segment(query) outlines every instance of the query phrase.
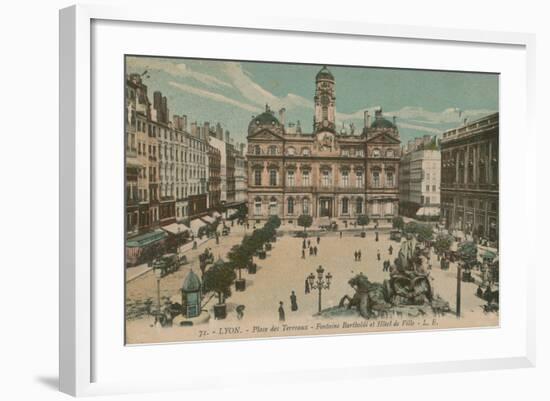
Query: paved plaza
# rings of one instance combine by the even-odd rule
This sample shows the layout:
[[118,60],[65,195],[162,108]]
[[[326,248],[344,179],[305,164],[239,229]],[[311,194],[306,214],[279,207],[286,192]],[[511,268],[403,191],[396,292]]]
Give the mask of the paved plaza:
[[[151,327],[153,318],[149,316],[127,321],[127,340],[132,343],[195,340],[199,330],[218,333],[214,336],[210,335],[206,340],[241,337],[270,336],[274,333],[258,333],[256,326],[267,326],[279,323],[278,309],[279,301],[283,302],[286,317],[285,324],[291,326],[307,325],[310,329],[328,319],[315,316],[318,310],[318,290],[311,290],[310,294],[305,294],[305,279],[320,265],[333,276],[330,289],[322,291],[322,309],[338,305],[344,295],[352,296],[354,292],[347,282],[351,277],[361,272],[374,282],[382,282],[389,277],[389,273],[383,271],[383,261],[387,259],[393,262],[399,249],[399,242],[389,240],[389,232],[385,230],[379,232],[379,241],[375,241],[375,233],[371,228],[364,239],[357,232],[345,231],[341,238],[338,232],[322,233],[318,246],[315,237],[309,238],[312,246],[317,244],[318,256],[310,256],[306,249],[306,257],[302,259],[302,239],[286,234],[279,238],[265,260],[254,260],[258,265],[257,274],[248,274],[244,268],[241,273],[246,280],[246,291],[237,293],[232,287],[232,295],[227,299],[228,315],[225,320],[214,320],[212,308],[216,301],[215,297],[208,301],[208,295],[202,307],[209,310],[212,317],[209,323],[200,326],[164,328]],[[482,306],[486,302],[474,295],[478,284],[462,282],[462,319],[457,319],[454,313],[456,306],[456,265],[452,262],[449,270],[442,271],[436,256],[431,254],[432,268],[430,272],[431,282],[434,293],[448,302],[452,312],[441,318],[436,328],[492,326],[498,325],[498,314],[483,314]],[[221,237],[220,244],[216,245],[215,240],[209,240],[196,250],[186,253],[191,263],[161,279],[161,297],[169,296],[173,302],[181,302],[180,289],[184,278],[191,268],[200,275],[197,255],[207,247],[211,249],[216,259],[225,256],[232,246],[240,243],[245,232],[244,226],[235,226],[229,236]],[[127,303],[137,300],[156,299],[156,281],[154,273],[150,271],[127,283]],[[235,326],[244,327],[235,335],[221,335],[220,330]],[[290,295],[292,290],[297,294],[298,311],[292,312],[290,308]],[[239,321],[235,309],[237,305],[245,305],[244,317]],[[361,250],[362,258],[360,262],[354,261],[354,253]],[[393,246],[393,256],[389,255],[388,247]],[[300,333],[290,332],[286,335],[300,335]],[[365,320],[358,315],[354,320]],[[376,257],[380,251],[381,261]],[[316,334],[308,331],[307,335]],[[358,331],[372,331],[364,329]]]

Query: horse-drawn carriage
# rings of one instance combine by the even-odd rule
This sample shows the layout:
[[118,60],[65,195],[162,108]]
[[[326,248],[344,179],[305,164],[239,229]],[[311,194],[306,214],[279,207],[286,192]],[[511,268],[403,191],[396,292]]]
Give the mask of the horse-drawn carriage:
[[163,277],[178,270],[180,266],[180,261],[177,254],[173,253],[169,253],[161,256],[153,261],[153,269],[155,270],[160,269],[161,277]]

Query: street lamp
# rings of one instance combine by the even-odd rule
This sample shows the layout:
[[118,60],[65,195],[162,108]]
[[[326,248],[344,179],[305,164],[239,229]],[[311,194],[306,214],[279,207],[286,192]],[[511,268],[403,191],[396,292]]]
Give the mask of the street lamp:
[[320,265],[316,270],[317,276],[317,281],[314,274],[312,273],[307,277],[308,283],[311,289],[318,289],[318,311],[320,314],[322,307],[321,308],[322,291],[323,289],[328,290],[330,287],[332,276],[330,272],[324,275],[324,268]]
[[157,264],[156,267],[154,263],[154,271],[157,283],[157,319],[159,318],[160,314],[161,305],[160,304],[160,281],[162,277],[162,271],[161,267]]

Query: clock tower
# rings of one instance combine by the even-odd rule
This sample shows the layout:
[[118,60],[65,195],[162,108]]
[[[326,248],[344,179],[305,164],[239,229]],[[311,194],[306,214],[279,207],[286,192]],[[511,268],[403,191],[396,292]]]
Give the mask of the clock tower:
[[334,77],[325,65],[316,75],[316,88],[314,100],[315,105],[314,126],[314,132],[327,131],[335,132],[335,82]]

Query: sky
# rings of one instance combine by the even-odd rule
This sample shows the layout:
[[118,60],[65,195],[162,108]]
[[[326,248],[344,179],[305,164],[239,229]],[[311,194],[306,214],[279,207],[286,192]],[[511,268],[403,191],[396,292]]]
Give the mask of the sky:
[[[263,112],[267,103],[275,111],[285,106],[287,123],[300,120],[303,132],[312,132],[315,83],[315,75],[323,65],[291,64],[258,62],[128,56],[126,60],[126,72],[143,74],[142,79],[148,87],[150,102],[154,91],[158,90],[167,97],[170,114],[187,115],[188,121],[202,123],[208,120],[213,126],[218,122],[229,131],[236,142],[245,142],[248,125],[253,116]],[[498,111],[498,75],[482,73],[337,66],[327,65],[335,78],[337,128],[352,123],[359,129],[363,126],[363,112],[367,109],[373,114],[375,109],[382,108],[385,118],[396,117],[402,143],[419,136],[440,134],[444,130],[460,126],[465,118],[471,121]]]

